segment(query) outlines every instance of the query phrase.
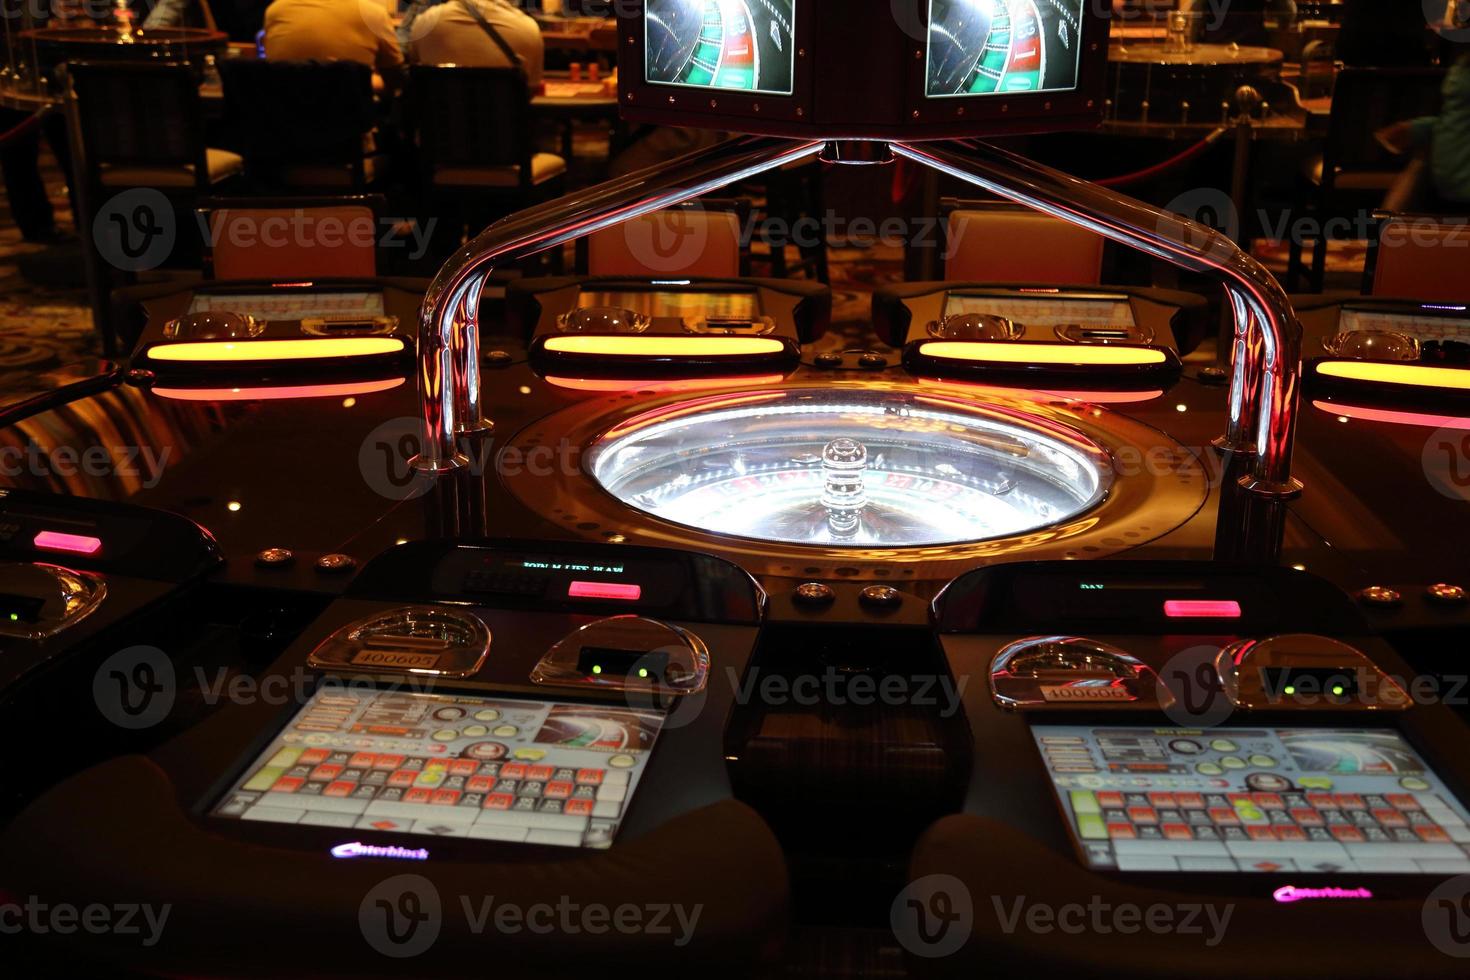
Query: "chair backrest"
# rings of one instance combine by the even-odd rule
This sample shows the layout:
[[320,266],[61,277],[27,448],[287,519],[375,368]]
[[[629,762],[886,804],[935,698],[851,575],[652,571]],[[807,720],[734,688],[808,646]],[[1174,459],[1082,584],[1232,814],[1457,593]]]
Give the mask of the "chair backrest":
[[1465,276],[1470,264],[1470,217],[1453,217],[1395,214],[1381,221],[1376,242],[1372,294],[1380,296],[1440,302],[1470,302],[1470,283]]
[[419,65],[410,69],[411,113],[421,165],[430,176],[435,168],[519,167],[522,185],[529,187],[532,173],[530,164],[534,149],[530,93],[525,73],[517,68],[502,68]]
[[240,59],[220,62],[226,124],[238,140],[249,171],[271,170],[283,166],[359,164],[364,154],[364,136],[377,124],[372,89],[372,70],[367,65],[348,61],[277,61]]
[[372,278],[378,274],[380,228],[379,217],[385,202],[378,194],[358,196],[243,199],[212,198],[201,200],[198,211],[201,227],[205,232],[204,277],[221,280],[299,280],[303,278]]
[[1438,68],[1347,68],[1338,73],[1332,92],[1332,106],[1323,147],[1323,187],[1331,187],[1339,174],[1357,171],[1389,173],[1401,169],[1402,161],[1380,144],[1374,134],[1384,127],[1396,122],[1436,113],[1440,105],[1445,71]]
[[199,76],[194,69],[178,63],[78,62],[67,66],[69,99],[89,180],[104,184],[203,188],[209,184],[203,118],[198,94]]
[[948,211],[945,279],[953,281],[1028,282],[1091,286],[1100,283],[1105,240],[1099,235],[1056,218],[1020,206],[1001,203],[950,200],[941,203],[941,211]]
[[691,278],[734,278],[742,275],[746,266],[741,238],[741,219],[736,208],[678,207],[651,213],[595,233],[587,238],[587,272],[594,276],[666,277],[673,275]]

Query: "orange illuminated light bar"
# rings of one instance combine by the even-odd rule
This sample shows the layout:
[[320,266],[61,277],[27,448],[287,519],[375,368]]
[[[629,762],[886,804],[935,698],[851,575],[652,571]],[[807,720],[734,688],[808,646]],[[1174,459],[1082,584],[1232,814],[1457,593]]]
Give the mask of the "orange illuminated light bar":
[[1404,386],[1451,391],[1470,391],[1470,369],[1397,362],[1328,359],[1315,362],[1316,375],[1329,379],[1378,385]]
[[1055,379],[1081,383],[1078,388],[1156,388],[1167,379],[1177,378],[1182,366],[1172,349],[1160,345],[1086,344],[1058,342],[921,340],[908,344],[904,352],[904,363],[911,373],[946,378],[970,378],[1022,380],[1032,387],[1041,387],[1040,382]]
[[276,340],[210,341],[158,344],[148,349],[147,356],[152,361],[193,364],[251,363],[272,363],[307,360],[329,360],[371,357],[403,353],[406,348],[405,342],[398,337],[366,336],[354,337],[297,338]]
[[564,372],[581,375],[623,376],[624,372],[641,372],[641,376],[665,373],[749,373],[782,365],[793,365],[799,360],[800,350],[791,340],[771,337],[719,336],[572,334],[539,337],[532,345],[531,359]]

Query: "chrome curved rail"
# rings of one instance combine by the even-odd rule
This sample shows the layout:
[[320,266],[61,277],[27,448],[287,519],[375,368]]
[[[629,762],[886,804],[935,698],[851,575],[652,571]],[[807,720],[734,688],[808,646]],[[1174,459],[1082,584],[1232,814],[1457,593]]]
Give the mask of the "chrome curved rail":
[[666,164],[652,167],[511,216],[491,226],[453,256],[436,275],[421,306],[418,346],[418,380],[425,425],[422,448],[412,464],[419,470],[444,473],[468,462],[457,446],[459,434],[489,429],[480,407],[478,311],[483,285],[495,265],[524,258],[639,216],[687,201],[735,182],[819,153],[825,142],[741,136]]
[[1010,200],[1077,225],[1171,263],[1219,279],[1227,291],[1235,323],[1228,430],[1216,444],[1226,449],[1255,453],[1254,471],[1240,480],[1243,487],[1266,497],[1289,497],[1300,491],[1302,485],[1291,476],[1300,368],[1301,326],[1283,290],[1271,274],[1227,237],[1204,226],[978,141],[952,141],[941,144],[890,144],[893,153],[934,168]]
[[[1176,265],[1214,277],[1225,286],[1235,324],[1228,428],[1217,445],[1254,456],[1253,472],[1241,478],[1241,485],[1258,496],[1278,499],[1294,495],[1302,487],[1291,475],[1300,367],[1301,327],[1285,294],[1272,275],[1225,236],[1199,224],[978,141],[952,141],[936,144],[889,143],[892,152]],[[467,461],[456,445],[460,434],[489,428],[480,411],[478,309],[483,284],[495,264],[528,256],[644,214],[681,203],[737,181],[818,154],[826,142],[741,137],[507,218],[492,226],[456,254],[435,277],[421,308],[419,343],[419,386],[425,423],[424,443],[414,466],[437,473],[455,469]]]

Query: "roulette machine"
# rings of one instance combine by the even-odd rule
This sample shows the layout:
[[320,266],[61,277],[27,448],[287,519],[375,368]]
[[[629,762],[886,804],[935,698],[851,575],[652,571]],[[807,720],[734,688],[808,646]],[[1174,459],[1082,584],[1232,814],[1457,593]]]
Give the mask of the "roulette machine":
[[[6,484],[0,497],[0,722],[12,751],[0,806],[0,928],[20,974],[187,976],[571,976],[606,969],[653,974],[917,976],[1035,967],[1084,975],[1232,975],[1254,967],[1306,976],[1462,976],[1470,942],[1470,767],[1452,649],[1467,627],[1462,548],[1454,536],[1463,412],[1453,310],[1293,306],[1272,277],[1219,234],[986,144],[979,137],[1097,124],[1104,112],[1108,22],[1087,3],[710,2],[650,2],[619,9],[620,102],[629,121],[719,127],[742,136],[498,222],[455,255],[426,289],[395,281],[208,284],[154,301],[130,362],[0,412]],[[879,166],[901,157],[1215,279],[1230,317],[1218,357],[1197,358],[1189,306],[1156,291],[1021,283],[909,283],[874,294],[872,344],[833,343],[830,292],[809,281],[656,274],[521,279],[486,303],[491,269],[679,204],[769,169],[818,157],[835,166]]]

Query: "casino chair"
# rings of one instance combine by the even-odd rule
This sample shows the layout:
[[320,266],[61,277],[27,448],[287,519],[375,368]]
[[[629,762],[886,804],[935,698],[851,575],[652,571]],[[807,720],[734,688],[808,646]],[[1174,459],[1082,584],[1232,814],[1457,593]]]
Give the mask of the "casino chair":
[[[198,196],[240,175],[242,158],[231,152],[206,146],[197,70],[179,63],[77,63],[66,66],[66,97],[81,211],[76,223],[79,228],[97,227],[98,235],[83,235],[96,274],[90,278],[94,314],[106,354],[114,354],[118,340],[107,297],[111,288],[132,281],[135,271],[166,265],[191,265],[197,258],[196,238],[177,232],[189,226],[186,216]],[[171,215],[155,215],[152,194],[161,194],[171,208]],[[163,242],[163,254],[154,254],[153,242]]]
[[[206,199],[199,202],[200,227],[206,231],[203,261],[204,278],[219,280],[299,280],[306,278],[367,279],[379,275],[380,216],[386,203],[381,194],[337,197]],[[269,228],[282,222],[292,229],[286,242],[269,241]]]
[[[1302,225],[1331,231],[1327,226],[1334,219],[1352,219],[1354,215],[1380,205],[1405,165],[1377,140],[1374,133],[1390,124],[1437,112],[1444,75],[1443,69],[1397,68],[1349,68],[1338,73],[1332,94],[1332,106],[1321,156],[1310,161],[1305,176],[1308,207]],[[1325,276],[1329,234],[1319,234],[1312,240],[1312,260],[1308,279],[1311,290],[1321,292]],[[1299,229],[1290,236],[1286,289],[1297,292],[1303,270],[1304,238]]]
[[567,164],[562,156],[536,150],[533,107],[526,77],[520,69],[447,66],[413,66],[409,82],[409,103],[422,203],[443,225],[445,215],[454,215],[456,228],[468,219],[472,233],[497,218],[555,198],[564,193]]
[[1098,234],[1033,210],[1003,202],[967,201],[947,198],[940,201],[940,217],[946,217],[946,281],[978,281],[1079,286],[1094,286],[1101,283],[1105,240]]
[[1410,299],[1422,302],[1470,302],[1470,285],[1466,281],[1466,271],[1470,264],[1470,217],[1381,212],[1374,215],[1375,223],[1364,273],[1364,292],[1377,296]]
[[324,193],[359,193],[381,182],[386,175],[386,158],[376,150],[378,115],[372,88],[372,69],[356,62],[229,60],[220,63],[226,125],[239,141],[249,181],[255,190]]
[[665,278],[669,276],[710,279],[746,277],[750,275],[750,256],[741,235],[750,211],[750,201],[742,199],[727,200],[709,200],[651,213],[596,233],[578,241],[578,267],[590,275],[644,278]]

